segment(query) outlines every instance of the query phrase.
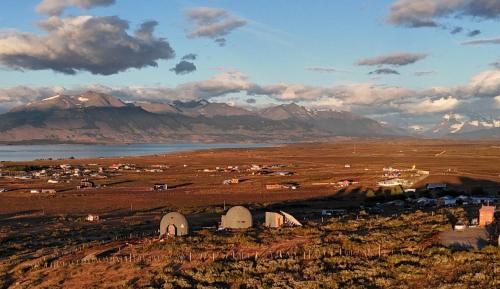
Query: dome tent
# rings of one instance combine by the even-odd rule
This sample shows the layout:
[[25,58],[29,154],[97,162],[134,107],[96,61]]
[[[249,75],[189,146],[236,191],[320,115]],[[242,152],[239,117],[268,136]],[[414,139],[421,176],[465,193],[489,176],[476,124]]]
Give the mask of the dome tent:
[[184,215],[177,212],[170,212],[162,217],[160,224],[160,237],[167,236],[181,236],[189,234],[189,225],[187,220]]
[[253,223],[252,219],[252,215],[248,209],[242,206],[234,206],[228,210],[226,214],[221,217],[221,227],[227,229],[244,229],[252,227]]

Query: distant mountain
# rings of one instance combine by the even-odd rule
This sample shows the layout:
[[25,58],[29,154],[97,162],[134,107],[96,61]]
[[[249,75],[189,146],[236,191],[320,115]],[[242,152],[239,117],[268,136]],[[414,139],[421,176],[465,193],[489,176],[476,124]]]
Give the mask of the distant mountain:
[[71,96],[61,95],[57,95],[23,105],[12,109],[11,112],[28,111],[38,110],[39,111],[62,109],[84,108],[91,107],[123,107],[127,105],[119,99],[113,96],[101,93],[89,91],[79,95]]
[[476,115],[464,115],[451,113],[443,116],[442,121],[424,133],[428,136],[433,137],[465,138],[472,138],[481,137],[498,138],[498,130],[500,127],[500,119],[496,119],[495,117],[475,114]]
[[74,96],[57,95],[14,108],[8,113],[0,115],[0,142],[43,141],[65,142],[110,143],[179,142],[277,142],[322,141],[341,137],[377,137],[400,136],[402,132],[370,119],[347,112],[310,110],[296,104],[281,105],[258,111],[252,111],[222,103],[212,103],[207,101],[175,102],[171,104],[147,102],[125,103],[119,99],[110,95],[92,92]]

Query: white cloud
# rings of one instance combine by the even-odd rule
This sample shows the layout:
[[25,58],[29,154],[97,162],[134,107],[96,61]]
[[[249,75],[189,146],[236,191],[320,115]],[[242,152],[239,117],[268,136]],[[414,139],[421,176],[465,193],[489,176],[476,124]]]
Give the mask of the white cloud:
[[115,3],[115,0],[42,0],[36,7],[37,12],[44,14],[50,15],[52,16],[59,15],[66,9],[70,7],[77,7],[83,9],[89,9],[93,7],[100,6],[109,6]]
[[440,112],[450,111],[457,107],[459,103],[459,100],[451,96],[446,97],[448,98],[443,97],[435,100],[430,99],[426,99],[420,102],[416,103],[411,103],[402,105],[402,109],[410,113],[419,114],[435,113]]

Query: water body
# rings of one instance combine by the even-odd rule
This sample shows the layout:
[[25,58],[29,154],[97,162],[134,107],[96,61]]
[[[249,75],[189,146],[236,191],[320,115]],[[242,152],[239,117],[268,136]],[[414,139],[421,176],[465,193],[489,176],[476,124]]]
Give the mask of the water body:
[[86,145],[64,144],[58,144],[56,145],[0,145],[0,161],[27,161],[39,159],[63,159],[73,157],[78,159],[87,158],[112,157],[152,155],[186,151],[190,151],[203,149],[226,148],[249,148],[268,147],[273,145],[265,144],[141,144],[119,145]]

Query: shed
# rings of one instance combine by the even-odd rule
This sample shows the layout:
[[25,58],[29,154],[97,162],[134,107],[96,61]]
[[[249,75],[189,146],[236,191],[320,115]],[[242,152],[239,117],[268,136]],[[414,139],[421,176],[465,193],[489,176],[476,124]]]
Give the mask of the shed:
[[221,217],[221,228],[228,229],[246,229],[252,227],[253,223],[252,219],[252,215],[248,209],[242,206],[234,206],[228,210],[226,214]]
[[280,214],[275,212],[266,212],[265,215],[265,226],[271,228],[277,228],[282,227],[284,223],[284,219],[283,215]]
[[160,224],[160,237],[169,236],[181,236],[189,234],[189,227],[188,222],[184,215],[177,212],[170,212],[162,217]]
[[493,223],[494,219],[495,210],[495,206],[488,206],[482,205],[481,209],[479,211],[479,225],[480,227],[484,227],[492,223]]
[[271,228],[276,228],[281,227],[285,225],[292,226],[302,226],[302,225],[296,218],[289,214],[283,211],[279,211],[281,212],[266,212],[265,215],[265,226]]

